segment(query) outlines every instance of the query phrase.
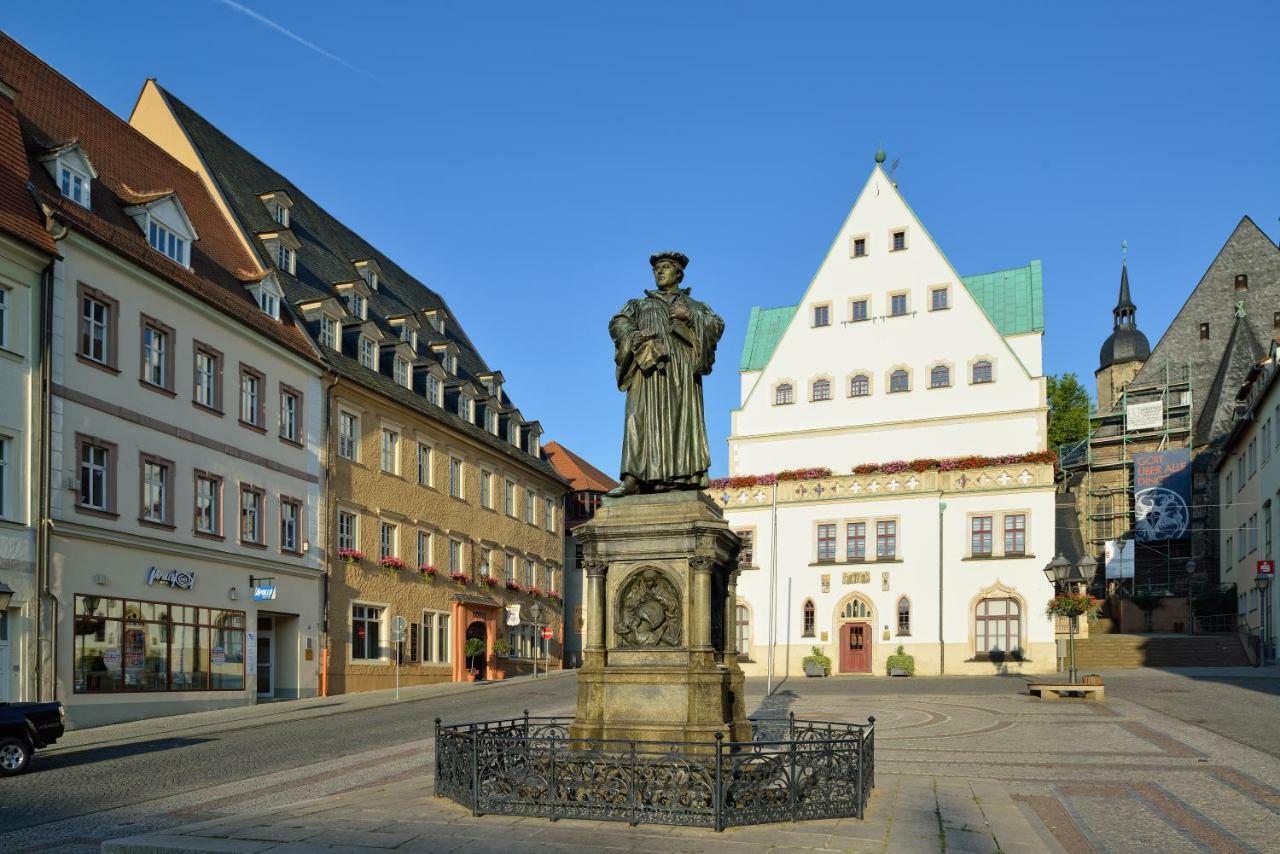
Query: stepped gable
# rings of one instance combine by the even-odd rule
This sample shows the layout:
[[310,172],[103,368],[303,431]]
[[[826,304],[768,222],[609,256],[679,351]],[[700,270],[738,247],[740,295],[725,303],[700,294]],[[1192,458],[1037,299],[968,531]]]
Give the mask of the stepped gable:
[[[1156,386],[1163,383],[1165,367],[1190,366],[1192,389],[1192,423],[1196,425],[1194,444],[1200,445],[1213,441],[1229,429],[1235,405],[1234,395],[1248,373],[1239,366],[1246,359],[1254,360],[1266,351],[1273,333],[1273,315],[1280,307],[1280,250],[1248,216],[1242,218],[1153,350],[1150,357],[1130,387]],[[1235,290],[1235,277],[1240,274],[1248,275],[1248,290]],[[1200,323],[1209,323],[1209,340],[1200,338]],[[1238,323],[1236,304],[1242,302],[1246,323]]]
[[[313,360],[317,354],[302,330],[285,314],[280,323],[264,315],[245,286],[262,278],[263,270],[247,252],[217,207],[199,177],[142,134],[8,36],[0,32],[0,78],[17,92],[14,102],[26,150],[30,187],[37,203],[69,227],[134,262],[258,332]],[[180,266],[151,247],[126,208],[175,193],[200,238],[190,244],[190,269]],[[91,184],[91,210],[63,197],[40,158],[73,144],[80,146],[99,175]]]

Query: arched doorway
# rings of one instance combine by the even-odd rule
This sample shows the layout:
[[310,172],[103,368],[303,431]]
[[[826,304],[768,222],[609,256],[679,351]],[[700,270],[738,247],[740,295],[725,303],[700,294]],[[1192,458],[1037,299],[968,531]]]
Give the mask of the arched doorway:
[[839,638],[839,670],[843,673],[870,673],[872,669],[872,650],[874,615],[870,606],[865,600],[855,597],[846,601],[838,614],[840,627]]
[[484,645],[484,651],[474,656],[466,656],[464,647],[465,667],[476,669],[475,679],[479,681],[487,678],[487,670],[486,665],[488,654],[487,628],[484,621],[478,620],[469,624],[466,630],[465,637],[467,644],[473,639],[479,639]]

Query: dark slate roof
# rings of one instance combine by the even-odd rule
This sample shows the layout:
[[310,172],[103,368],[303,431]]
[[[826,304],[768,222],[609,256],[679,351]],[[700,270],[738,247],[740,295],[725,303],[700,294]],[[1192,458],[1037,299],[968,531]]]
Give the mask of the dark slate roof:
[[[1132,382],[1131,388],[1162,385],[1166,365],[1173,369],[1190,368],[1192,395],[1192,423],[1196,425],[1195,445],[1213,441],[1229,429],[1235,406],[1234,396],[1255,359],[1268,349],[1274,312],[1280,309],[1280,250],[1247,215],[1242,218],[1151,353],[1150,357]],[[1248,275],[1248,290],[1235,292],[1235,276],[1242,273]],[[1236,302],[1242,303],[1247,323],[1237,323]],[[1209,340],[1200,340],[1200,323],[1209,322]]]
[[379,287],[369,298],[369,317],[388,335],[397,335],[386,319],[413,313],[422,324],[419,334],[419,351],[432,359],[430,345],[446,340],[432,330],[421,313],[427,309],[444,309],[448,315],[445,336],[458,346],[459,375],[470,380],[490,370],[442,297],[325,210],[288,179],[257,158],[168,91],[160,90],[219,184],[242,228],[251,236],[262,262],[274,268],[275,259],[266,257],[254,235],[281,229],[259,196],[282,189],[292,199],[288,226],[301,245],[296,258],[296,276],[277,271],[287,298],[294,305],[337,295],[334,284],[361,279],[354,262],[373,259],[380,266]]

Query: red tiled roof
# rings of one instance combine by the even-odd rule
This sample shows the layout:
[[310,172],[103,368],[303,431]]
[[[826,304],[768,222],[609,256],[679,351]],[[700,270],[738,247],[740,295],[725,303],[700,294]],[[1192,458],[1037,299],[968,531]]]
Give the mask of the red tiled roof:
[[586,490],[601,491],[608,491],[618,486],[618,482],[602,472],[580,457],[558,443],[552,441],[544,444],[543,448],[551,464],[560,475],[570,482],[571,487],[576,491]]
[[[8,36],[0,32],[0,78],[17,91],[16,106],[27,151],[30,177],[40,202],[70,227],[109,247],[258,332],[313,360],[319,358],[302,330],[284,312],[279,324],[262,313],[244,285],[263,277],[258,264],[239,239],[197,175]],[[126,207],[175,192],[200,238],[191,245],[189,271],[151,248]],[[92,211],[62,197],[38,156],[69,140],[77,140],[99,175],[91,187]]]
[[27,186],[30,177],[28,160],[24,146],[17,112],[14,103],[0,93],[0,230],[50,255],[56,255],[57,251],[53,240],[44,227],[43,218]]

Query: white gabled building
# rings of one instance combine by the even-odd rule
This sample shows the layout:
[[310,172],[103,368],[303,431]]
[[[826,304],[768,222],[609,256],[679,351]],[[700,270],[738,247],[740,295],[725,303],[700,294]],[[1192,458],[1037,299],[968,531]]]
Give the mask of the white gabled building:
[[[730,477],[710,490],[734,528],[748,539],[739,586],[738,641],[747,673],[765,673],[773,638],[774,673],[799,673],[801,659],[818,645],[832,658],[834,672],[886,673],[886,658],[900,645],[914,657],[918,674],[1056,669],[1054,627],[1042,610],[1053,592],[1042,571],[1055,548],[1053,467],[1046,452],[1047,406],[1041,359],[1043,304],[1040,264],[972,277],[960,278],[883,170],[881,156],[798,306],[753,310],[741,364],[742,395],[729,438]],[[771,474],[811,468],[807,476],[772,483]]]

